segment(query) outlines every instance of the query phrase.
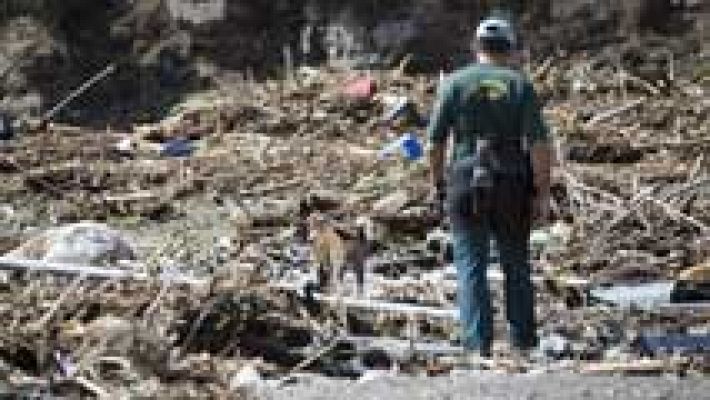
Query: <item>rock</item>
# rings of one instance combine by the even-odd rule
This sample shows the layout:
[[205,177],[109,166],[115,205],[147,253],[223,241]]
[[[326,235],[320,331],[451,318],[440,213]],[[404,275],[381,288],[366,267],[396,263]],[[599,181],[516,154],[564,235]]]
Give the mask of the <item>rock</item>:
[[133,139],[129,137],[125,137],[118,141],[114,146],[115,150],[120,154],[125,155],[133,155],[136,151],[138,147],[137,143]]
[[133,246],[124,235],[104,224],[89,222],[82,222],[49,229],[35,238],[31,239],[20,247],[7,254],[7,258],[30,260],[38,260],[55,263],[68,263],[86,265],[100,265],[122,261],[136,260],[136,254]]
[[407,191],[401,190],[393,193],[377,201],[373,206],[373,210],[378,213],[387,214],[395,214],[399,212],[409,201],[409,197]]
[[552,333],[552,334],[542,337],[539,344],[540,350],[545,356],[555,359],[559,359],[571,354],[572,347],[571,343],[568,339],[557,333]]
[[235,205],[232,207],[230,207],[229,216],[231,222],[233,222],[237,228],[247,228],[251,226],[253,222],[253,220],[247,211],[242,207]]
[[368,383],[379,380],[387,378],[396,376],[396,374],[390,371],[386,370],[366,370],[358,380],[358,383]]
[[259,387],[264,383],[262,378],[254,363],[250,363],[241,368],[240,371],[235,374],[230,381],[230,390],[245,389],[254,389]]
[[568,244],[572,236],[572,226],[563,222],[559,221],[546,228],[535,230],[530,234],[530,246],[538,251],[547,251],[559,249]]

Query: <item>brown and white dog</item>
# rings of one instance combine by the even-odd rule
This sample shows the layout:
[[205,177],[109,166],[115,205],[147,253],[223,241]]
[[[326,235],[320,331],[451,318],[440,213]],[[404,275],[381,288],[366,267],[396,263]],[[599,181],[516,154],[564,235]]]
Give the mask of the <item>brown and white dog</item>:
[[318,285],[323,292],[342,293],[342,284],[345,270],[350,269],[355,273],[358,287],[358,293],[362,294],[364,290],[365,262],[370,253],[368,241],[363,228],[359,226],[355,228],[354,232],[348,232],[336,226],[336,223],[321,213],[314,213],[308,217],[309,238],[312,242],[312,259],[318,275]]

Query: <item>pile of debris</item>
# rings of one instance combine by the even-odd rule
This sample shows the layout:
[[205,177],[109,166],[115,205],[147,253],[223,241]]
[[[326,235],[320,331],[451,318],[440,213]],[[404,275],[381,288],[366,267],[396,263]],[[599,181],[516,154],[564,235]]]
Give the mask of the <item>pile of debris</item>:
[[[456,367],[455,274],[451,265],[449,233],[433,218],[425,201],[428,190],[422,151],[421,113],[431,107],[439,77],[405,75],[405,63],[400,68],[367,73],[307,68],[287,70],[284,79],[258,82],[247,76],[225,78],[223,88],[195,95],[158,123],[102,132],[56,124],[37,134],[23,136],[0,147],[1,250],[19,248],[0,260],[0,312],[7,323],[0,328],[0,373],[13,391],[161,396],[194,391],[222,396],[269,381],[278,386],[304,370],[339,377],[361,377],[367,370],[391,369],[440,375]],[[560,222],[533,235],[541,344],[537,362],[523,369],[642,372],[707,372],[708,324],[706,303],[673,304],[674,279],[682,278],[684,288],[696,294],[708,287],[707,275],[682,273],[710,258],[709,235],[708,105],[704,87],[708,78],[693,58],[658,58],[610,47],[595,59],[549,58],[529,68],[548,103],[546,108],[561,150],[561,162],[555,174],[555,213]],[[313,247],[308,237],[308,217],[317,214],[336,231],[362,232],[370,247],[363,295],[357,294],[357,277],[347,273],[339,293],[313,292]],[[508,371],[522,368],[507,362],[508,350],[501,346],[493,369]],[[498,299],[495,303],[498,337],[506,331]],[[501,274],[493,270],[490,276],[499,295]],[[86,223],[82,220],[100,220],[117,229]]]

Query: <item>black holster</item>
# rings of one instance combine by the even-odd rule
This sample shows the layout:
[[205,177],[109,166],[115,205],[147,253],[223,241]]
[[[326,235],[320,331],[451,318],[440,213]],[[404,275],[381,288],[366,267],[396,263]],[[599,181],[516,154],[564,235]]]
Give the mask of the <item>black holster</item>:
[[533,183],[532,165],[527,147],[523,139],[477,139],[475,149],[471,156],[455,161],[451,166],[449,173],[448,206],[452,221],[458,218],[469,219],[478,219],[485,216],[495,218],[498,224],[504,224],[512,229],[519,228],[529,229],[532,209]]

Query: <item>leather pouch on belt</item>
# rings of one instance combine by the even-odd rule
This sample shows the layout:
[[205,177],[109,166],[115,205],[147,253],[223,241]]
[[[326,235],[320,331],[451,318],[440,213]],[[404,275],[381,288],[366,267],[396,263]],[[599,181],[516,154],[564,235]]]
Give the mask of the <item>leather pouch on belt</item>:
[[487,212],[491,211],[495,195],[496,179],[496,172],[492,165],[485,158],[478,154],[457,161],[452,167],[449,192],[450,198],[450,208],[452,213],[466,217],[475,217]]

